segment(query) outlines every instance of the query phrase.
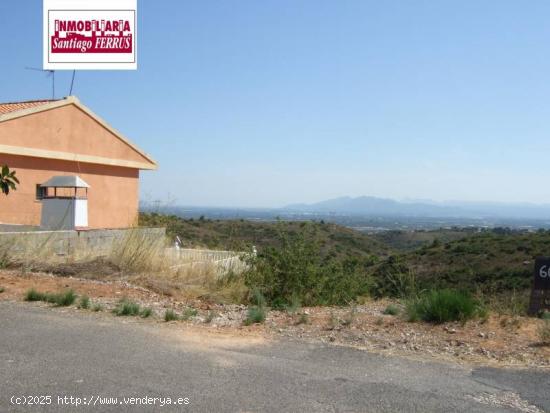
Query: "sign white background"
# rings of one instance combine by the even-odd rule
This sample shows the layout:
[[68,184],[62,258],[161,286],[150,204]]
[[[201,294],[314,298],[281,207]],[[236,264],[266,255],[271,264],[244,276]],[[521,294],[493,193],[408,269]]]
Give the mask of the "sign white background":
[[[43,69],[66,70],[137,70],[137,0],[43,0]],[[55,33],[55,19],[77,20],[128,20],[133,37],[132,44],[132,53],[51,53],[51,46],[50,37]]]

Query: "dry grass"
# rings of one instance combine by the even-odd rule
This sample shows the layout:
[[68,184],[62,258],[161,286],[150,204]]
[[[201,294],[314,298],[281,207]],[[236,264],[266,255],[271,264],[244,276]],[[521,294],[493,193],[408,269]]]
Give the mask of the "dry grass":
[[150,289],[158,293],[185,299],[203,299],[207,301],[224,303],[241,302],[247,295],[248,291],[241,277],[225,271],[213,262],[200,262],[182,259],[167,253],[167,243],[164,238],[151,236],[138,228],[127,231],[124,236],[114,240],[110,248],[99,251],[100,246],[93,248],[87,243],[74,242],[70,245],[60,234],[54,232],[42,235],[32,234],[27,236],[20,234],[7,238],[0,238],[0,267],[19,267],[24,272],[33,271],[53,273],[57,275],[106,280],[123,279]]
[[59,247],[59,243],[54,236],[45,236],[38,238],[33,236],[21,235],[14,236],[5,236],[0,239],[0,265],[3,267],[9,267],[15,265],[20,265],[28,268],[30,264],[37,261],[45,262],[46,261],[51,261],[59,257],[56,247]]
[[180,267],[177,271],[160,271],[152,273],[144,273],[136,276],[133,280],[136,284],[142,285],[158,293],[184,299],[195,299],[199,298],[206,301],[222,303],[238,303],[243,301],[246,297],[249,289],[245,286],[243,277],[231,273],[224,275],[220,274],[214,263],[200,263],[200,265],[194,265],[190,263],[192,265]]
[[550,347],[550,320],[546,319],[544,319],[542,324],[538,327],[537,333],[541,343],[545,345],[549,345]]
[[528,289],[519,291],[513,290],[490,296],[486,299],[488,308],[492,311],[501,314],[512,316],[526,316],[529,303],[530,292]]
[[137,230],[129,230],[122,238],[115,240],[111,249],[109,256],[109,260],[119,267],[122,271],[131,273],[162,272],[170,270],[170,264],[165,255],[166,239],[148,236],[144,231]]
[[129,231],[127,236],[114,245],[109,259],[124,272],[132,275],[130,280],[161,294],[182,298],[191,299],[199,298],[209,301],[226,303],[242,301],[248,291],[244,284],[243,278],[232,274],[222,274],[219,267],[214,262],[198,262],[190,260],[174,259],[170,254],[166,255],[166,243],[162,240],[148,237],[139,231]]

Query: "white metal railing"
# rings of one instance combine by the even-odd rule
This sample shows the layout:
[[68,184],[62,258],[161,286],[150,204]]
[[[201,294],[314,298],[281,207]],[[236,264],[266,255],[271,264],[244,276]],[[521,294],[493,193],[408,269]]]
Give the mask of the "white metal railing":
[[243,259],[246,253],[241,252],[217,250],[195,249],[171,247],[166,249],[167,258],[172,261],[171,269],[177,270],[183,268],[189,268],[194,269],[201,266],[212,265],[221,273],[226,273],[230,271],[241,272],[245,270],[247,266]]
[[214,250],[200,249],[178,248],[169,248],[170,252],[175,259],[193,261],[214,261],[221,260],[229,258],[243,254],[241,253],[232,251]]

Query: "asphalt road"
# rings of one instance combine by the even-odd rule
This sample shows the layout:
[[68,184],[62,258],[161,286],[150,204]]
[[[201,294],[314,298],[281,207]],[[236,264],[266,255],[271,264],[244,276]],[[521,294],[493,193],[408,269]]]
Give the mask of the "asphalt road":
[[[441,363],[416,361],[395,357],[387,357],[353,349],[294,341],[270,341],[208,334],[176,324],[117,318],[107,314],[47,308],[25,303],[0,302],[0,412],[64,412],[95,411],[168,412],[175,411],[212,412],[510,412],[523,410],[510,406],[538,406],[539,411],[550,410],[550,373],[488,369],[472,369]],[[139,397],[141,405],[128,405],[124,398]],[[30,400],[47,404],[27,406],[12,404]],[[182,405],[159,405],[169,397]],[[84,398],[96,406],[75,406],[76,402],[84,403]],[[156,405],[149,404],[145,397],[157,397]],[[116,406],[101,404],[116,397]]]

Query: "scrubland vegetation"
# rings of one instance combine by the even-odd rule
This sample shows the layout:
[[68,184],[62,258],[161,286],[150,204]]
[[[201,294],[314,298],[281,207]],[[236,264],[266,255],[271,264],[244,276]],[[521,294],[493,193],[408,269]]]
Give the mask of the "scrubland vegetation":
[[259,250],[269,247],[278,247],[282,245],[283,241],[280,236],[281,231],[291,238],[299,235],[307,227],[315,227],[315,241],[322,254],[328,254],[338,257],[359,257],[374,260],[391,254],[393,250],[384,243],[379,241],[372,237],[342,226],[330,223],[314,222],[280,221],[276,223],[238,220],[183,219],[172,215],[164,215],[153,213],[141,213],[139,217],[139,224],[143,226],[165,226],[169,236],[179,236],[186,248],[205,248],[240,251],[250,251],[252,246],[256,246]]
[[[19,249],[15,255],[8,251],[3,255],[9,271],[0,272],[0,284],[6,288],[0,299],[24,299],[45,302],[52,306],[71,306],[79,311],[103,311],[103,316],[131,317],[133,323],[164,323],[167,328],[186,329],[191,325],[212,329],[245,327],[239,334],[267,334],[318,340],[397,354],[417,354],[461,360],[547,366],[550,347],[550,313],[539,314],[541,319],[525,318],[534,257],[544,251],[550,240],[550,232],[531,233],[500,230],[480,232],[472,231],[454,231],[447,241],[436,234],[423,234],[421,247],[395,247],[409,236],[395,233],[389,239],[400,239],[387,246],[367,235],[322,222],[282,222],[244,223],[244,232],[239,231],[240,221],[219,223],[222,228],[233,227],[233,238],[241,239],[234,255],[214,253],[215,257],[240,256],[239,272],[207,262],[185,262],[175,265],[167,248],[172,243],[142,238],[138,230],[119,240],[101,257],[90,258],[80,252],[74,256],[39,253]],[[173,230],[181,225],[179,218],[160,217],[177,225],[168,225],[169,240],[178,235],[184,243],[189,241]],[[217,222],[205,220],[194,220],[200,233],[203,225],[214,232]],[[262,234],[263,243],[252,243],[254,230]],[[229,250],[229,243],[219,247]],[[59,275],[54,278],[43,272]]]
[[291,304],[293,300],[298,299],[305,306],[320,305],[345,305],[358,297],[369,294],[369,281],[365,274],[365,267],[370,262],[368,258],[337,256],[328,251],[323,254],[318,241],[315,227],[304,223],[301,231],[292,236],[279,227],[277,234],[280,246],[275,247],[269,246],[258,252],[257,256],[251,257],[249,270],[245,274],[245,283],[251,289],[256,289],[266,298],[269,305],[282,308]]
[[[164,241],[144,236],[142,232],[131,231],[100,258],[89,259],[84,252],[75,251],[71,256],[55,254],[49,244],[27,246],[6,244],[0,245],[0,266],[17,267],[25,271],[43,271],[87,278],[124,279],[162,294],[214,302],[248,304],[250,309],[247,323],[253,324],[265,320],[268,309],[283,309],[290,312],[301,306],[349,306],[371,299],[391,297],[401,304],[386,308],[387,314],[400,315],[412,321],[439,323],[453,320],[460,321],[486,316],[488,310],[513,316],[526,314],[534,257],[545,254],[550,245],[550,231],[531,233],[498,229],[481,232],[454,230],[439,234],[423,233],[421,247],[416,247],[419,237],[409,237],[414,247],[406,242],[408,236],[397,233],[375,237],[335,225],[321,222],[265,222],[193,220],[155,214],[140,214],[141,225],[166,225],[169,237],[179,236],[187,246],[213,247],[238,251],[246,265],[244,271],[227,271],[222,274],[207,263],[173,266],[164,253],[166,245]],[[151,312],[123,299],[114,314],[150,316]],[[39,300],[66,306],[62,297],[29,291],[26,300]],[[78,305],[82,308],[96,308],[82,296]],[[180,318],[185,319],[193,316],[185,313]]]
[[512,315],[525,315],[527,309],[534,257],[547,254],[550,243],[550,231],[526,232],[500,228],[478,232],[474,229],[408,232],[398,231],[374,235],[363,234],[337,225],[320,222],[264,222],[197,220],[154,214],[141,214],[140,221],[143,225],[165,225],[169,234],[196,246],[251,251],[252,246],[257,247],[257,256],[248,256],[249,269],[242,277],[248,293],[241,297],[251,303],[251,291],[257,291],[264,296],[268,307],[285,308],[297,301],[306,306],[317,305],[344,305],[369,297],[374,298],[391,297],[402,300],[408,319],[435,322],[483,317],[489,311]]

